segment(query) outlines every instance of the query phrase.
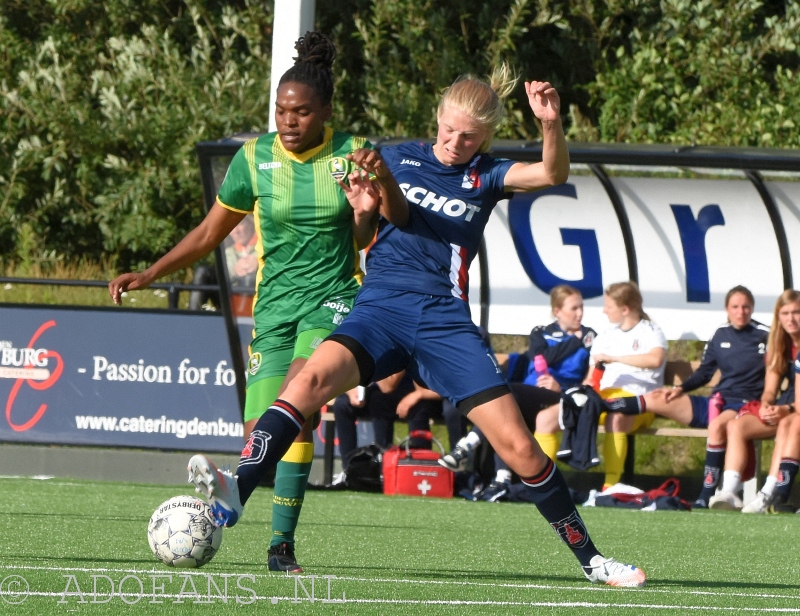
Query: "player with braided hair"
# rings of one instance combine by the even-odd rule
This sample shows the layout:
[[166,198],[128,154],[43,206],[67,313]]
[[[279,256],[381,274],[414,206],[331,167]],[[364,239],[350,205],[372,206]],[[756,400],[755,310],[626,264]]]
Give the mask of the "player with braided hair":
[[[377,210],[370,201],[365,208],[355,198],[359,194],[338,184],[350,171],[349,153],[372,146],[363,138],[334,131],[324,125],[332,114],[334,43],[321,32],[309,32],[297,41],[295,63],[280,79],[277,91],[275,116],[277,130],[246,142],[234,156],[215,202],[205,219],[167,254],[144,272],[121,275],[109,284],[109,292],[116,303],[120,303],[122,292],[145,288],[155,279],[190,265],[213,250],[248,213],[253,214],[258,240],[256,245],[259,262],[253,308],[254,336],[251,342],[245,410],[245,451],[254,446],[253,426],[320,344],[351,311],[362,277],[357,250],[366,247],[374,237],[377,224]],[[272,532],[268,561],[270,570],[302,573],[294,555],[294,536],[313,459],[312,422],[308,421],[277,465],[273,503]]]

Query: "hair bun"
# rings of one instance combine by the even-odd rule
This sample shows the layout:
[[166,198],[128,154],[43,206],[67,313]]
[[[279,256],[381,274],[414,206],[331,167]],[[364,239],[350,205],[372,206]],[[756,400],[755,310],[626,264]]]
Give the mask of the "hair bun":
[[319,31],[308,31],[304,36],[300,37],[295,44],[295,48],[299,55],[295,59],[295,64],[302,63],[306,63],[315,64],[328,69],[332,68],[336,53],[335,45],[329,36]]

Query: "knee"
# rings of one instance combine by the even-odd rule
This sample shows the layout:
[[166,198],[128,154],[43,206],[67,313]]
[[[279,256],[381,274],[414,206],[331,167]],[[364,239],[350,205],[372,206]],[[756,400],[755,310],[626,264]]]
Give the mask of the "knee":
[[725,429],[725,433],[728,440],[741,438],[744,434],[744,422],[740,421],[731,421],[726,424]]
[[530,460],[537,457],[537,453],[540,449],[532,437],[527,433],[514,434],[511,438],[506,439],[495,447],[497,454],[506,461],[513,460]]
[[727,442],[727,435],[729,422],[727,417],[720,415],[709,424],[708,429],[708,438],[710,443],[714,444]]
[[609,413],[606,419],[606,432],[623,433],[628,433],[632,430],[635,417],[625,415],[621,413]]
[[535,426],[538,433],[555,433],[559,431],[558,416],[558,404],[547,408],[539,412],[536,418]]
[[644,399],[648,410],[656,411],[666,405],[665,391],[663,389],[659,389],[646,394],[645,393]]

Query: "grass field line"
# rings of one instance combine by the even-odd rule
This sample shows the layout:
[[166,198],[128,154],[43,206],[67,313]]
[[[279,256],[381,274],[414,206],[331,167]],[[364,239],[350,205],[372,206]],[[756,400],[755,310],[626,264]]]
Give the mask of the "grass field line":
[[[251,604],[257,601],[268,601],[274,605],[280,602],[303,603],[381,605],[435,606],[514,607],[629,609],[651,609],[693,611],[780,613],[800,613],[800,608],[776,608],[733,606],[704,606],[670,605],[625,602],[547,601],[442,600],[394,599],[353,599],[347,598],[341,599],[299,598],[291,596],[248,596],[246,601],[237,601],[235,597],[229,597],[198,595],[196,599],[192,594],[158,594],[156,603],[163,603],[165,599],[174,599],[176,603],[207,603],[226,602]],[[27,593],[25,597],[61,598],[60,603],[106,603],[111,597],[104,593],[100,595],[100,600],[91,593],[83,593],[80,597],[73,593],[32,591]],[[126,604],[134,604],[143,599],[154,598],[150,593],[116,593],[112,596],[122,599]],[[17,599],[18,593],[4,592],[0,591],[0,597],[7,595]],[[93,598],[90,602],[86,596]]]
[[[455,581],[383,578],[366,578],[336,575],[332,577],[339,581],[364,582],[371,584],[392,584],[430,585],[544,590],[556,591],[573,590],[592,592],[621,592],[606,586],[584,585],[571,585],[506,583],[490,582]],[[163,574],[168,573],[199,576],[234,575],[208,570],[151,568],[153,569],[122,569],[103,567],[71,567],[1,564],[0,570],[16,570],[97,573]],[[728,598],[781,599],[799,599],[800,595],[792,595],[764,593],[723,592],[713,591],[683,590],[676,588],[660,588],[646,587],[635,591],[640,593],[703,596]],[[267,574],[247,573],[254,578],[273,579],[280,577],[277,573]],[[793,612],[800,613],[800,608],[791,608]],[[527,602],[520,605],[529,605]]]

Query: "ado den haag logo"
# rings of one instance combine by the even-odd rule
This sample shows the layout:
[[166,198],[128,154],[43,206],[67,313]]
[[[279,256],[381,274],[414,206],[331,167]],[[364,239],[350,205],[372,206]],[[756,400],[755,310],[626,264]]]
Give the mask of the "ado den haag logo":
[[[57,325],[53,319],[41,325],[24,348],[15,348],[10,341],[0,341],[0,378],[15,379],[5,405],[5,417],[8,424],[14,431],[23,432],[32,428],[40,420],[47,410],[47,404],[41,404],[34,414],[23,421],[14,416],[13,409],[17,396],[23,384],[27,384],[32,389],[43,392],[57,382],[63,372],[63,360],[58,352],[44,348],[37,348],[37,341],[46,330]],[[51,366],[51,360],[55,360],[55,365]]]

